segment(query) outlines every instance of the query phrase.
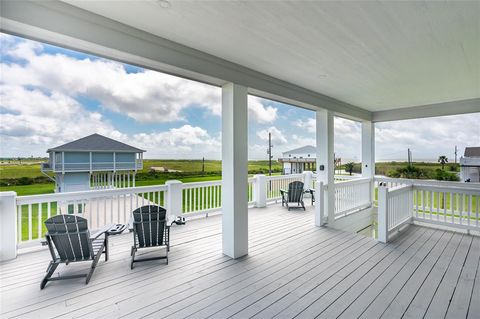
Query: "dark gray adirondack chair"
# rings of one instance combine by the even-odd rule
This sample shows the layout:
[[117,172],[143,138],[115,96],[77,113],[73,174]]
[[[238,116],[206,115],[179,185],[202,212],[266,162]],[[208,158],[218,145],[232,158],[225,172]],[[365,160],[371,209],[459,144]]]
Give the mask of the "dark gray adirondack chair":
[[[40,287],[42,290],[49,281],[86,277],[86,283],[87,285],[103,252],[105,255],[105,261],[108,260],[108,231],[112,225],[107,225],[102,229],[93,234],[89,233],[87,219],[78,216],[70,215],[57,215],[46,220],[45,225],[47,229],[46,242],[51,253],[52,259],[47,269],[47,273],[41,283]],[[75,262],[84,262],[87,261],[92,261],[90,270],[87,274],[53,277],[52,276],[59,264],[63,263],[67,264]]]
[[[166,220],[166,210],[162,207],[154,205],[148,205],[135,209],[133,212],[133,221],[132,221],[134,240],[134,244],[131,249],[131,269],[133,269],[134,263],[138,262],[161,259],[166,259],[166,263],[168,264],[168,256],[169,246],[170,228]],[[150,257],[139,259],[135,259],[135,255],[138,249],[146,248],[150,248],[153,247],[166,247],[166,252],[165,256]]]
[[[281,189],[280,191],[282,198],[282,206],[286,205],[289,211],[290,209],[291,208],[302,208],[305,210],[304,202],[303,201],[304,187],[304,183],[300,181],[296,181],[289,183],[288,191]],[[290,203],[295,203],[298,205],[296,206],[289,206]]]

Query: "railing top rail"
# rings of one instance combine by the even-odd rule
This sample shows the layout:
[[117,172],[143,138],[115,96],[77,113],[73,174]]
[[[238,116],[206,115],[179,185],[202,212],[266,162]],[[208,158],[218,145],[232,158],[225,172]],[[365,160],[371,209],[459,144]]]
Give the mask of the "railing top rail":
[[222,184],[222,180],[216,180],[212,181],[196,182],[187,183],[183,183],[182,187],[185,189],[189,188],[204,187],[213,186],[217,186]]
[[266,176],[267,180],[271,180],[286,179],[299,178],[303,178],[303,174],[291,174],[289,175],[282,175]]
[[111,196],[126,195],[140,193],[154,192],[161,191],[167,191],[167,185],[154,185],[152,186],[146,186],[126,188],[111,189],[93,190],[73,192],[60,193],[46,194],[37,195],[19,196],[17,198],[17,205],[20,205],[36,203],[42,203],[56,201],[64,201],[84,199],[103,197]]
[[471,188],[464,187],[440,186],[431,185],[425,184],[427,185],[419,184],[414,184],[412,188],[420,190],[425,190],[439,192],[446,192],[459,193],[476,195],[480,195],[480,188],[473,187]]
[[393,187],[392,187],[388,189],[389,196],[390,195],[395,195],[410,191],[414,188],[413,187],[412,185],[401,185]]
[[480,189],[480,183],[472,183],[454,182],[448,181],[426,180],[421,180],[401,178],[393,178],[380,176],[376,176],[374,181],[381,182],[385,182],[400,183],[414,185],[435,186],[444,187],[448,187],[467,188]]
[[348,180],[337,181],[335,182],[335,186],[341,186],[339,187],[345,186],[359,184],[367,183],[372,181],[372,178],[364,177],[363,178],[359,178]]

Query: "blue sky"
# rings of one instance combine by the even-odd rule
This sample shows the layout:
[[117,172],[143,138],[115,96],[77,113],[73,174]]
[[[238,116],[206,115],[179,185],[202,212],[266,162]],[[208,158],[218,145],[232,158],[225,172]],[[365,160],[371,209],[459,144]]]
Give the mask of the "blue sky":
[[[45,149],[94,133],[99,133],[147,150],[146,158],[205,158],[219,159],[221,151],[221,92],[220,88],[125,64],[37,42],[3,34],[0,36],[1,44],[0,157],[27,156],[45,156]],[[409,146],[413,151],[415,159],[432,159],[444,154],[451,158],[454,145],[458,145],[462,153],[465,146],[480,146],[480,113],[467,115],[420,120],[380,123],[376,125],[377,147],[377,160],[403,159]],[[265,159],[268,132],[272,132],[275,158],[280,156],[281,152],[315,142],[315,115],[312,111],[251,96],[249,100],[249,159]],[[335,126],[335,151],[343,159],[360,161],[360,124],[336,117]]]

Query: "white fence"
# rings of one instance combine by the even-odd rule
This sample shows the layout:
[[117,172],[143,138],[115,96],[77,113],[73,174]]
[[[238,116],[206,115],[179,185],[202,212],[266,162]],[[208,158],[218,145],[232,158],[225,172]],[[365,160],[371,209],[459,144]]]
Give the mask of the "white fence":
[[129,188],[99,190],[76,192],[49,194],[42,195],[22,196],[17,197],[16,201],[17,213],[17,229],[18,243],[41,239],[45,231],[43,224],[44,220],[52,216],[59,214],[78,214],[88,219],[90,229],[95,229],[109,223],[127,223],[133,210],[144,205],[153,204],[157,204],[162,206],[166,206],[166,197],[167,185],[152,186]]
[[336,219],[347,216],[347,215],[369,207],[373,204],[371,202],[373,187],[371,178],[358,178],[350,180],[337,182],[334,183],[335,203],[334,215]]
[[[380,241],[387,242],[392,233],[407,223],[414,222],[433,224],[454,229],[463,229],[480,231],[480,184],[451,182],[412,180],[394,180],[379,178],[378,197],[378,232]],[[388,187],[394,183],[400,186]]]
[[[147,204],[156,204],[169,207],[169,211],[174,211],[174,215],[186,214],[183,216],[207,215],[212,212],[221,211],[221,197],[222,191],[221,180],[192,183],[179,183],[177,196],[173,191],[169,191],[170,185],[160,185],[140,187],[105,189],[89,191],[14,197],[17,226],[17,243],[22,244],[43,238],[45,231],[42,221],[57,214],[80,214],[89,220],[89,227],[94,229],[108,223],[127,223],[132,210]],[[379,201],[379,222],[385,213],[385,230],[387,241],[389,234],[409,220],[460,228],[479,230],[480,185],[464,183],[428,181],[416,181],[401,179],[376,178],[374,182],[387,185],[379,188],[379,197],[382,189],[387,189]],[[371,206],[374,191],[373,180],[368,178],[354,178],[341,176],[334,184],[333,210],[324,213],[333,215],[331,220],[343,218]],[[249,205],[264,207],[268,201],[275,201],[280,198],[280,189],[286,189],[291,181],[303,181],[313,186],[316,179],[315,174],[305,172],[304,174],[273,176],[259,175],[248,179],[247,193]],[[325,203],[325,195],[329,185],[323,185],[324,192],[317,192],[316,205]],[[169,202],[169,198],[175,198]]]
[[394,231],[400,229],[404,224],[412,222],[412,197],[412,190],[413,186],[409,185],[398,186],[389,189],[385,184],[381,183],[378,188],[378,199],[379,203],[378,214],[378,240],[385,243]]
[[[24,196],[16,196],[15,200],[17,219],[17,243],[21,245],[26,243],[42,239],[46,231],[43,223],[47,218],[59,214],[77,214],[88,219],[90,229],[99,228],[106,224],[113,223],[128,223],[132,211],[140,206],[152,204],[164,206],[168,206],[169,195],[174,196],[168,185],[156,185],[152,186],[123,188],[112,188],[87,191]],[[173,197],[176,203],[172,203],[170,210],[188,217],[199,215],[208,215],[209,213],[221,210],[222,181],[215,181],[188,183],[181,183],[180,196]],[[293,176],[276,176],[271,178],[273,189],[268,193],[272,199],[280,188],[289,183]],[[253,206],[256,178],[249,178],[247,189],[248,203]],[[297,180],[302,176],[293,177]],[[268,188],[268,183],[263,188]]]
[[288,184],[295,181],[304,181],[304,174],[290,174],[292,175],[287,175],[267,176],[266,178],[267,196],[267,200],[273,200],[281,198],[280,189],[288,190]]

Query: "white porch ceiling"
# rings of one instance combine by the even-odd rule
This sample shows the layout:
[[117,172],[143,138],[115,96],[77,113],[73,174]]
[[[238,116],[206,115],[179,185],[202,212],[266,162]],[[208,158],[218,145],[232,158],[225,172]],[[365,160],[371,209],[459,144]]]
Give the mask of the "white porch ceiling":
[[67,1],[70,4],[136,28],[210,54],[277,78],[365,109],[374,112],[421,105],[480,98],[480,1],[430,2],[274,2],[264,1],[234,2],[212,1],[207,2],[171,1],[170,8],[162,8],[157,1]]

